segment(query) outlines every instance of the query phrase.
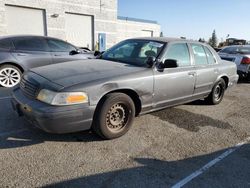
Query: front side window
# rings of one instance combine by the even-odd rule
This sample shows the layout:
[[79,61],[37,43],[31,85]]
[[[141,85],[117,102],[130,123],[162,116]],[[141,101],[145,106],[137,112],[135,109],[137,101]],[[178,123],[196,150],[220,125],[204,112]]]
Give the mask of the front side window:
[[13,47],[12,43],[10,39],[3,39],[1,40],[0,41],[0,50],[9,50]]
[[60,40],[52,39],[48,39],[48,43],[49,47],[52,52],[69,52],[75,50],[76,50],[76,48],[68,43],[65,42]]
[[14,39],[14,45],[16,50],[20,50],[35,51],[47,51],[47,46],[45,40],[38,38],[28,38],[22,37],[24,38],[20,38]]
[[169,47],[164,57],[164,62],[167,59],[172,59],[177,60],[177,63],[179,67],[187,66],[191,65],[190,56],[187,44],[183,43],[176,43],[178,44],[174,44]]
[[147,58],[152,56],[154,57],[158,57],[160,53],[164,46],[164,43],[152,41],[135,39],[136,40],[127,40],[120,43],[119,43],[102,54],[102,59],[107,60],[125,63],[140,66],[147,66],[146,62]]
[[196,44],[191,44],[191,45],[194,55],[195,64],[198,65],[207,65],[207,57],[204,49],[202,45]]

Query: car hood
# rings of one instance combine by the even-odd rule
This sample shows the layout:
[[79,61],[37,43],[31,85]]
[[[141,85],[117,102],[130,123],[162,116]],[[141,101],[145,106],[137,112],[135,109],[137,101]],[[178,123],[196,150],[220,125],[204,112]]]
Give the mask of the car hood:
[[31,72],[35,73],[51,81],[64,87],[72,86],[77,84],[81,84],[88,83],[93,81],[102,80],[124,75],[131,74],[146,69],[145,67],[132,66],[132,65],[116,62],[98,59],[91,59],[89,60],[81,60],[62,63],[46,66],[31,69]]

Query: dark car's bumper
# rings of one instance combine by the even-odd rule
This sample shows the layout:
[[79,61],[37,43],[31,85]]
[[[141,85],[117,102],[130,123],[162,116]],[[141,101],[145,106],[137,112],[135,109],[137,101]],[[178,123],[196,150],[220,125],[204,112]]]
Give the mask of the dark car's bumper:
[[76,105],[66,106],[54,106],[43,103],[37,100],[31,99],[25,96],[19,88],[17,88],[13,91],[13,95],[12,104],[13,108],[20,116],[24,116],[27,121],[39,128],[47,132],[54,133],[67,133],[80,131],[87,130],[91,128],[92,120],[95,108],[91,107],[87,104]]

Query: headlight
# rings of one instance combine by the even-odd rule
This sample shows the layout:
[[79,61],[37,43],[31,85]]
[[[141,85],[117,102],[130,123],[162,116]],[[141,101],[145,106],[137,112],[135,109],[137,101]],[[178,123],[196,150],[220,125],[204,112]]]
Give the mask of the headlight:
[[88,97],[86,93],[82,92],[54,92],[46,89],[42,89],[39,93],[37,97],[37,99],[43,102],[53,105],[69,105],[76,104],[87,103],[88,101]]

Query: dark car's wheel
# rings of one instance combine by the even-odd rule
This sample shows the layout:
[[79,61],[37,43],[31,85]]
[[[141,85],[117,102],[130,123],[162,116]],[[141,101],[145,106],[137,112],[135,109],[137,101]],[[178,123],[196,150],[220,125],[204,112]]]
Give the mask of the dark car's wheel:
[[4,65],[0,67],[0,86],[6,87],[9,88],[13,87],[19,83],[21,79],[22,72],[15,66],[11,65]]
[[225,88],[226,90],[226,85],[225,81],[221,78],[222,79],[218,79],[220,80],[216,82],[213,88],[211,93],[210,94],[205,100],[207,103],[215,105],[220,103],[222,100],[224,96]]
[[121,136],[125,134],[130,128],[133,122],[135,115],[135,107],[134,103],[131,98],[127,95],[122,93],[113,93],[106,95],[105,98],[100,105],[98,105],[95,115],[93,124],[93,128],[96,133],[102,137],[106,139],[113,139]]

